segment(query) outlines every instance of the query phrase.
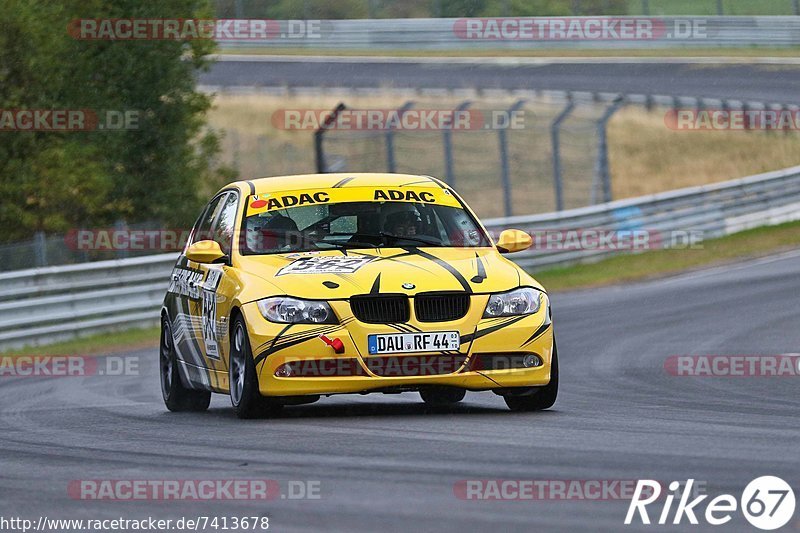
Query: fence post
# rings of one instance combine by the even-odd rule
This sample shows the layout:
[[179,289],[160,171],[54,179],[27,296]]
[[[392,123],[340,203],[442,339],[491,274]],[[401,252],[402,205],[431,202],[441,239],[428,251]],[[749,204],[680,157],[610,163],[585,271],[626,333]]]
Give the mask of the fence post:
[[621,95],[614,99],[611,105],[607,107],[600,119],[597,122],[597,133],[599,137],[598,146],[598,151],[595,168],[595,175],[591,192],[591,205],[596,204],[596,193],[598,181],[602,187],[603,202],[610,202],[612,198],[611,189],[611,181],[609,167],[607,137],[607,124],[610,119],[617,110],[624,105],[624,99]]
[[560,152],[560,127],[564,120],[566,120],[573,110],[575,106],[571,93],[567,93],[567,104],[551,123],[550,127],[552,150],[552,156],[553,174],[556,210],[560,211],[564,209],[563,200],[563,189],[562,174]]
[[507,135],[507,130],[510,126],[512,120],[512,116],[525,103],[525,99],[520,99],[509,108],[506,112],[507,123],[498,129],[498,137],[500,154],[501,170],[501,180],[503,188],[504,212],[506,217],[512,216],[513,212],[511,189],[510,168],[508,158]]
[[262,176],[270,174],[267,170],[268,160],[267,152],[268,148],[268,141],[266,135],[261,135],[257,137],[258,145],[258,162],[259,164],[258,175]]
[[[445,162],[445,174],[444,178],[446,183],[451,186],[455,185],[454,165],[452,143],[452,122],[451,122],[443,126],[443,142]],[[471,105],[471,101],[467,100],[460,103],[454,110],[454,116],[455,116],[464,111]]]
[[724,15],[723,0],[717,0],[716,4],[717,14],[718,15]]
[[[394,147],[394,127],[390,126],[387,130],[385,137],[387,160],[387,171],[391,173],[396,172],[396,163]],[[398,110],[398,118],[402,119],[403,114],[415,105],[413,101],[406,101]]]
[[34,235],[34,254],[35,266],[42,267],[47,265],[46,237],[44,231],[37,231]]
[[793,14],[796,15],[800,15],[800,0],[793,0]]
[[232,160],[232,164],[234,168],[238,171],[240,170],[240,140],[238,130],[234,129],[230,133],[231,142]]
[[643,15],[648,16],[650,15],[649,2],[649,0],[642,0],[642,5]]
[[340,112],[346,108],[345,103],[339,103],[329,116],[325,120],[318,130],[316,130],[314,134],[315,156],[317,173],[323,173],[327,172],[327,168],[325,160],[325,155],[323,149],[323,138],[324,132],[334,124]]

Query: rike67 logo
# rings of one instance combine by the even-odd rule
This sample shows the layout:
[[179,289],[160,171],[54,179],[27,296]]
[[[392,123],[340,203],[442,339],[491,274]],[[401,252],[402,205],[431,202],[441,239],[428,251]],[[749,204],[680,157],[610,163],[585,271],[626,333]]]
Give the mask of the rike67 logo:
[[[660,512],[652,518],[656,524],[663,525],[667,524],[680,525],[683,519],[696,526],[699,522],[697,516],[704,519],[707,524],[715,526],[729,523],[739,508],[750,525],[762,530],[775,530],[787,524],[794,514],[796,502],[794,493],[790,485],[782,479],[774,476],[762,476],[751,481],[745,488],[739,500],[729,494],[721,494],[706,502],[704,513],[702,510],[703,504],[708,495],[700,495],[690,500],[694,479],[690,479],[684,484],[674,481],[670,483],[668,488],[674,494],[667,494],[663,501]],[[638,480],[624,523],[628,525],[640,520],[642,524],[651,525],[651,517],[648,513],[648,506],[658,501],[657,505],[652,505],[650,512],[658,511],[662,489],[660,482],[653,480]],[[673,503],[677,498],[678,502],[673,511]],[[682,492],[675,494],[682,487]]]

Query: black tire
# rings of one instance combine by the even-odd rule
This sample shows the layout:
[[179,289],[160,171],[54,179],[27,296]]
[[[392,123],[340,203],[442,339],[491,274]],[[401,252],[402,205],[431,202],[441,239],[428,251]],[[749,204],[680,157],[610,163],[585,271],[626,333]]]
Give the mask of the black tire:
[[553,345],[553,352],[550,384],[540,387],[532,387],[526,390],[510,392],[504,395],[504,399],[509,409],[513,411],[527,412],[547,409],[553,406],[557,398],[559,382],[559,369],[556,343],[554,338]]
[[162,316],[161,325],[161,335],[159,352],[159,370],[162,394],[167,409],[174,412],[189,411],[204,411],[208,409],[211,398],[211,392],[191,389],[183,385],[179,373],[177,359],[170,323],[166,316]]
[[460,402],[465,396],[467,390],[451,387],[437,387],[435,388],[429,388],[421,389],[419,393],[422,399],[426,404],[434,406],[444,406],[454,404]]
[[235,413],[241,419],[263,418],[277,414],[283,406],[275,399],[267,398],[261,395],[253,357],[246,325],[241,316],[237,316],[233,324],[231,339],[229,366],[229,381],[231,402]]

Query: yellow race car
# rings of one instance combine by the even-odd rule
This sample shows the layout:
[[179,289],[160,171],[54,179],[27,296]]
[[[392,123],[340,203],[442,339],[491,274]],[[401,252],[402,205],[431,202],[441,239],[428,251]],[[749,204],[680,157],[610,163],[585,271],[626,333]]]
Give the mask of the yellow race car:
[[495,242],[457,193],[437,178],[415,175],[360,173],[286,176],[231,183],[214,196],[196,222],[188,242],[174,267],[161,313],[160,374],[163,397],[169,411],[204,410],[209,406],[211,392],[229,394],[236,414],[243,418],[267,416],[284,406],[309,403],[332,394],[418,392],[427,404],[442,405],[462,401],[466,391],[492,391],[502,396],[511,410],[529,411],[549,408],[555,402],[558,388],[558,364],[549,299],[544,289],[525,271],[501,255],[529,248],[532,237],[519,230],[504,230]]

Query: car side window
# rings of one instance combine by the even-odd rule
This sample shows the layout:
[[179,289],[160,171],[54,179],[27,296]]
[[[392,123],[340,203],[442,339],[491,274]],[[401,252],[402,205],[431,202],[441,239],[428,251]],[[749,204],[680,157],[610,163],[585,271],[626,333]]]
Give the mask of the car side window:
[[230,192],[221,203],[221,209],[219,217],[213,229],[213,239],[219,244],[222,251],[227,255],[231,254],[233,241],[238,202],[238,195],[234,192]]
[[222,200],[226,195],[219,195],[213,199],[207,206],[192,236],[192,242],[193,244],[199,241],[212,239],[212,226],[219,212]]

